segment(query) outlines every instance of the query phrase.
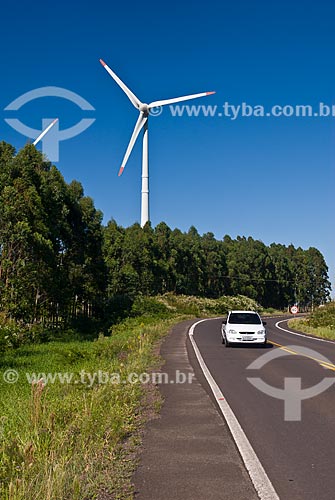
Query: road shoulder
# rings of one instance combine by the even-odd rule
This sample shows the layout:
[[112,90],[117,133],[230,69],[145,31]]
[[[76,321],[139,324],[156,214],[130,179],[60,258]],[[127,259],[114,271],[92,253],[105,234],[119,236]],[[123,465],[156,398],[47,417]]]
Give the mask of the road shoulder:
[[235,497],[241,500],[253,500],[258,498],[247,472],[226,424],[212,401],[198,379],[199,373],[195,374],[190,364],[186,346],[188,329],[194,321],[186,321],[175,326],[163,342],[161,348],[161,354],[165,362],[162,371],[168,374],[170,382],[176,380],[176,370],[188,376],[194,374],[192,383],[177,384],[173,383],[159,385],[164,402],[160,417],[148,423],[143,438],[143,444],[139,464],[133,478],[135,489],[135,499],[140,500],[213,500],[230,500]]

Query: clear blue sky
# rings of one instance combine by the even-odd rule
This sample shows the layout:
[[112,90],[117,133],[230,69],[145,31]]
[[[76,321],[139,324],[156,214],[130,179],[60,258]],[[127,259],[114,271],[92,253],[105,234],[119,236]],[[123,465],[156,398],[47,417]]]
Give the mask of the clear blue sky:
[[[125,227],[140,220],[141,139],[137,143],[121,179],[116,176],[137,117],[137,112],[124,94],[98,62],[103,58],[143,102],[216,89],[216,94],[191,103],[199,105],[248,104],[262,106],[335,103],[334,30],[335,6],[329,0],[313,1],[280,2],[237,0],[233,2],[213,1],[202,6],[193,2],[110,2],[99,0],[90,3],[48,2],[38,0],[34,2],[3,3],[0,39],[2,49],[0,91],[0,137],[19,149],[28,140],[4,123],[4,118],[15,117],[33,128],[40,128],[42,117],[59,117],[61,130],[74,125],[82,118],[96,118],[95,123],[78,137],[60,143],[60,160],[56,164],[68,182],[74,179],[81,181],[87,194],[103,212],[105,222],[112,218]],[[334,199],[335,117],[275,118],[242,117],[234,120],[224,117],[173,117],[167,108],[161,116],[149,118],[151,217],[153,226],[163,220],[171,227],[186,230],[193,224],[200,233],[212,231],[219,240],[225,234],[251,236],[268,244],[274,242],[304,247],[315,246],[323,253],[330,268],[331,282],[335,275],[334,228]],[[58,86],[75,92],[90,102],[96,111],[83,111],[73,104],[54,97],[32,101],[16,112],[3,111],[9,103],[25,92],[45,86]]]

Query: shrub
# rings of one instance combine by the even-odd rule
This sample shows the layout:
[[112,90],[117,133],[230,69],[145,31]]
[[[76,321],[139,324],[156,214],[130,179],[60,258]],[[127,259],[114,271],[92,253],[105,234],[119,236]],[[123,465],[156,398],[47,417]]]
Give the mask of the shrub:
[[159,301],[154,297],[142,296],[138,296],[134,301],[131,311],[132,316],[152,315],[156,315],[160,317],[165,317],[169,314],[169,310],[166,305]]
[[335,329],[335,302],[331,302],[331,303],[321,306],[312,313],[307,320],[308,324],[312,327],[316,328],[317,327],[325,327]]

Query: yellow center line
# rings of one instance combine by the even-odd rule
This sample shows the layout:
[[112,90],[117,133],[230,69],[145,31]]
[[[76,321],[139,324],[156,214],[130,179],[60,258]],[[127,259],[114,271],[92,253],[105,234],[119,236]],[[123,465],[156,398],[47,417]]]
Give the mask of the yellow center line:
[[287,348],[287,347],[277,343],[271,340],[268,342],[292,354],[302,356],[311,359],[315,361],[321,366],[325,368],[330,369],[335,371],[335,366],[334,364],[329,362],[329,363],[323,360],[297,352],[294,351]]
[[320,363],[320,366],[322,366],[327,369],[335,371],[335,366],[331,366],[327,364],[323,363]]
[[287,347],[277,343],[273,341],[268,341],[271,343],[274,345],[275,345],[283,350],[284,350],[294,355],[297,355],[298,353],[287,348]]

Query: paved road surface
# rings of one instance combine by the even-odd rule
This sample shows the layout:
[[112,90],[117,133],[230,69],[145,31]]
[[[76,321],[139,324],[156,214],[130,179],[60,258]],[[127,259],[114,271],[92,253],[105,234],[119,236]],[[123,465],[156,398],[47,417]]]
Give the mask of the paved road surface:
[[[164,401],[160,417],[147,424],[139,466],[134,475],[135,496],[136,500],[257,500],[257,495],[234,443],[226,424],[197,378],[194,378],[192,383],[184,384],[165,384],[160,386]],[[162,370],[169,375],[169,380],[174,381],[176,369],[188,375],[193,373],[188,357],[186,347],[187,330],[194,321],[187,321],[174,327],[162,345],[161,354],[165,361]]]
[[[267,328],[271,344],[266,348],[244,345],[240,347],[226,348],[221,344],[220,331],[221,320],[205,321],[197,326],[194,333],[194,338],[208,367],[235,414],[276,490],[280,498],[284,500],[335,500],[335,384],[322,393],[310,399],[303,401],[301,407],[301,421],[284,421],[284,401],[268,396],[252,386],[246,377],[259,377],[268,384],[278,388],[284,388],[284,378],[301,378],[302,389],[313,386],[327,377],[335,377],[335,343],[328,343],[290,334],[278,329],[275,325],[280,318],[267,319]],[[245,369],[262,354],[293,345],[293,353],[271,361],[259,370]],[[308,357],[300,354],[305,347],[315,350],[315,356]],[[196,360],[189,349],[191,363],[201,380]],[[324,367],[319,355],[327,357],[331,364]],[[286,323],[279,323],[283,328],[287,328]],[[203,385],[209,390],[204,380]]]

